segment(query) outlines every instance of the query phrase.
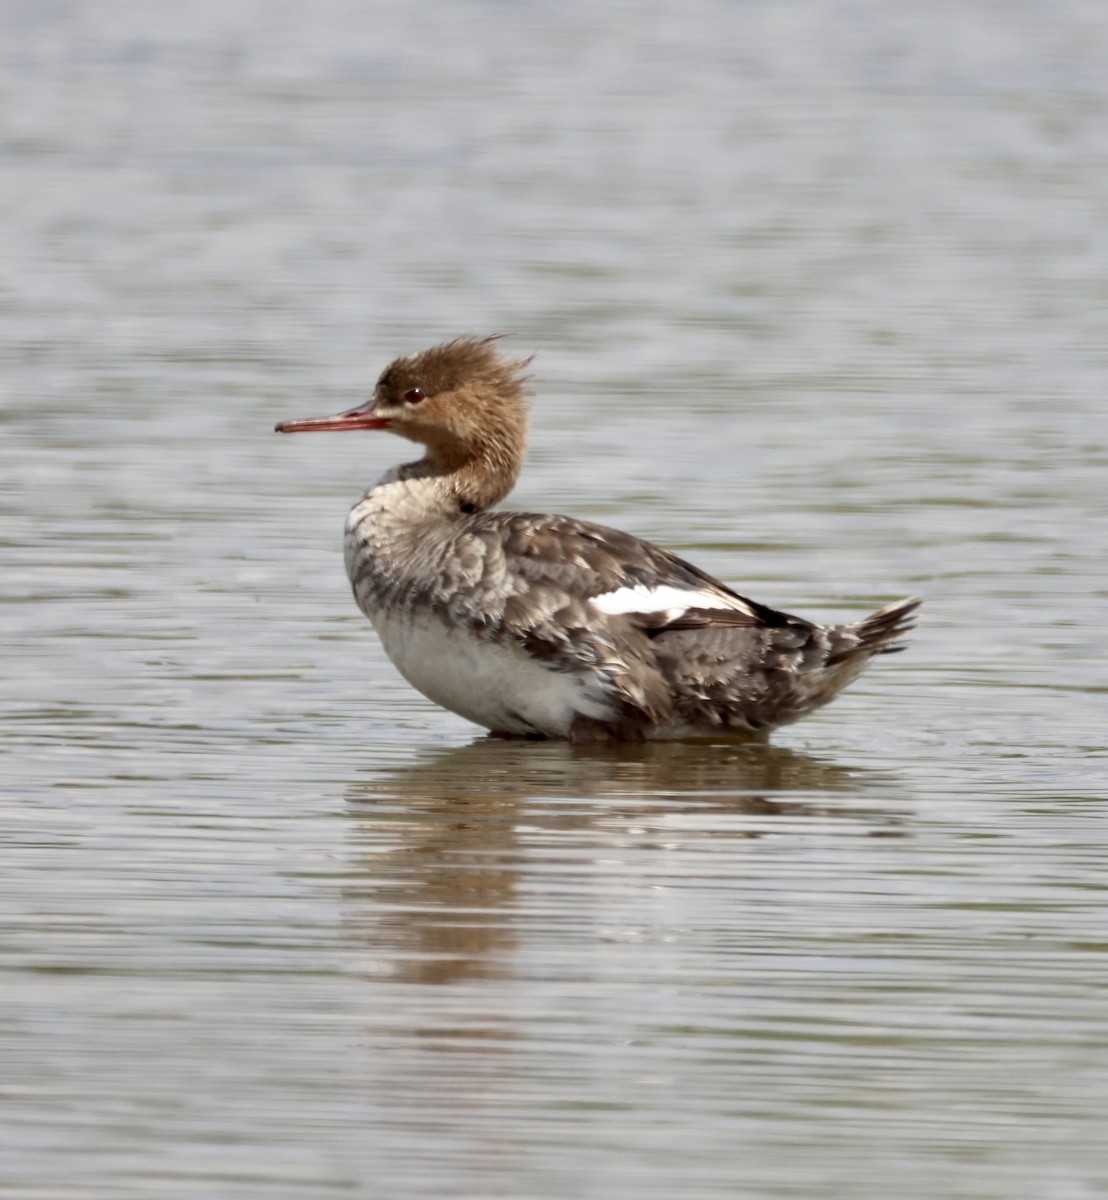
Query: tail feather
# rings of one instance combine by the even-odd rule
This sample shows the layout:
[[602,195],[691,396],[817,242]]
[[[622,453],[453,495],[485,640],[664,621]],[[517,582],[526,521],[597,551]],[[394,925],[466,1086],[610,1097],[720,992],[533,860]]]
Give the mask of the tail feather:
[[883,607],[857,623],[846,627],[843,631],[852,635],[851,644],[832,655],[827,661],[828,667],[861,655],[869,656],[876,654],[895,653],[906,649],[905,645],[898,640],[915,627],[914,615],[922,603],[921,597],[912,597]]

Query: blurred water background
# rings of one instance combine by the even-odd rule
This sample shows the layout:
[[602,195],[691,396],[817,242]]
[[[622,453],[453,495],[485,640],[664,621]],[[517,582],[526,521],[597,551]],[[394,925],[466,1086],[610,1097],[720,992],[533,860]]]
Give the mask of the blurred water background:
[[[1108,11],[1099,0],[940,0],[924,6],[845,0],[633,2],[6,0],[0,7],[0,531],[2,562],[0,1196],[21,1200],[555,1200],[1024,1200],[1088,1200],[1108,1194],[1108,771],[1104,626],[1108,585]],[[763,748],[678,746],[589,750],[493,743],[398,680],[350,599],[341,561],[341,521],[359,489],[408,447],[386,438],[277,439],[272,423],[356,404],[389,359],[457,334],[491,332],[537,357],[534,450],[513,504],[600,519],[666,543],[765,603],[832,620],[917,591],[928,601],[911,653],[881,662],[838,704]]]

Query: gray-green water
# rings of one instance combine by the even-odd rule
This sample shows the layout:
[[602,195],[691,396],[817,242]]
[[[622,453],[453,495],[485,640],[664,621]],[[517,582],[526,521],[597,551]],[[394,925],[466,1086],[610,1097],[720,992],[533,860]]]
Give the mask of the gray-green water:
[[[45,1],[0,7],[0,262],[2,633],[0,1030],[1,1196],[19,1200],[561,1200],[1013,1200],[1092,1200],[1108,1193],[1108,734],[1104,637],[1108,551],[1108,16],[1100,3],[642,3],[157,3]],[[595,751],[495,743],[419,699],[394,675],[349,597],[339,551],[343,512],[362,486],[408,447],[384,437],[277,439],[272,423],[356,403],[388,359],[458,333],[495,331],[537,356],[534,452],[513,504],[602,519],[664,542],[765,602],[830,620],[918,591],[928,603],[910,654],[880,662],[850,694],[767,749],[677,745]]]

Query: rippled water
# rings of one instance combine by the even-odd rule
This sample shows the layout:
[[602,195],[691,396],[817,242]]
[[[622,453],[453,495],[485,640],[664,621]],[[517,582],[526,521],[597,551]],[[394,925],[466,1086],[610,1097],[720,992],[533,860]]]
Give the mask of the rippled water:
[[[1097,2],[885,5],[838,1],[626,5],[142,3],[50,0],[0,8],[0,283],[3,720],[0,766],[2,1196],[22,1200],[433,1198],[1083,1200],[1108,1194],[1108,899],[1105,609],[1108,319],[1108,18]],[[598,518],[665,542],[769,604],[833,619],[918,591],[928,602],[910,654],[880,663],[835,706],[763,747],[664,745],[596,750],[490,742],[399,682],[349,598],[339,547],[345,507],[404,447],[385,438],[276,439],[274,420],[337,411],[359,399],[388,359],[458,333],[497,331],[536,359],[535,449],[513,504]]]

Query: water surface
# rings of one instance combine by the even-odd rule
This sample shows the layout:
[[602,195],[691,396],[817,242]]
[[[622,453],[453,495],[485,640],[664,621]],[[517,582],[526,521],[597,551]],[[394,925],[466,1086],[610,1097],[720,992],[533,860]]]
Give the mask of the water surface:
[[[1,743],[3,1196],[19,1200],[323,1200],[327,1197],[872,1200],[1091,1200],[1108,1192],[1105,615],[1108,315],[1108,21],[1096,3],[935,4],[922,11],[828,1],[697,5],[249,3],[93,3],[8,4],[0,16],[0,280],[3,735]],[[881,662],[833,707],[760,748],[720,744],[593,749],[499,743],[418,698],[395,675],[347,594],[339,543],[347,504],[406,447],[387,438],[277,439],[273,422],[350,407],[391,357],[460,333],[500,332],[536,359],[535,447],[513,504],[601,519],[663,542],[766,603],[832,620],[922,592],[926,616],[908,654]]]

